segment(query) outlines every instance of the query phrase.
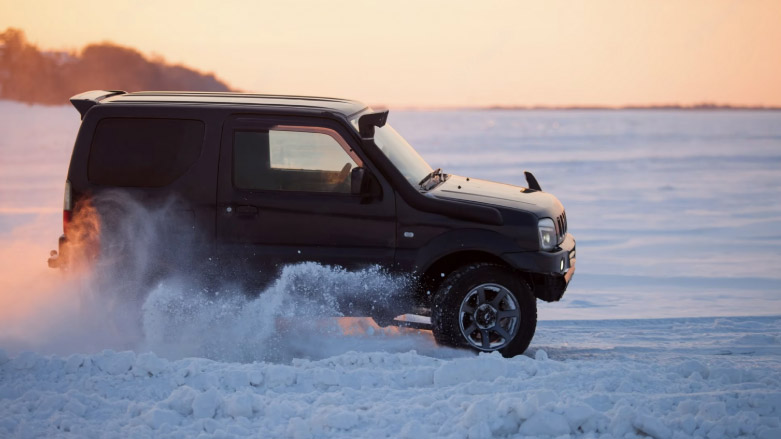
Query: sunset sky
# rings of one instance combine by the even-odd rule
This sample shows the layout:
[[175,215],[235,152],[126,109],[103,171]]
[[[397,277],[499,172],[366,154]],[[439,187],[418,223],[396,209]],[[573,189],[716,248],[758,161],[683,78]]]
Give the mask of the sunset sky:
[[25,31],[29,40],[44,49],[76,50],[91,42],[110,41],[215,74],[235,88],[247,91],[337,96],[393,106],[432,107],[501,105],[628,105],[711,102],[728,104],[781,106],[781,1],[698,1],[576,1],[572,0],[520,1],[240,1],[204,2],[192,0],[158,1],[0,1],[0,30],[13,26]]

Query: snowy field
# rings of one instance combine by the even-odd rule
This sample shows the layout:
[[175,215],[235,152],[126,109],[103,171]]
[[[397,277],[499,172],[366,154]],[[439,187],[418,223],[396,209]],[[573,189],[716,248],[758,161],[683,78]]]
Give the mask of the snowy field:
[[[458,174],[524,185],[522,170],[532,170],[544,189],[557,195],[566,207],[571,231],[578,240],[578,271],[562,302],[540,305],[540,323],[527,355],[509,359],[437,347],[427,331],[380,329],[368,319],[325,319],[303,306],[291,313],[287,294],[294,284],[317,283],[327,296],[352,285],[356,289],[385,280],[370,270],[352,274],[314,265],[291,267],[257,300],[229,295],[204,301],[184,281],[171,279],[129,301],[119,276],[86,276],[65,281],[44,263],[59,234],[63,181],[79,120],[74,108],[0,104],[0,437],[452,437],[456,438],[529,437],[781,438],[781,274],[774,266],[781,252],[781,112],[572,111],[485,111],[391,112],[390,121],[433,166]],[[293,317],[298,312],[307,316],[305,325]]]
[[[448,354],[446,359],[431,346],[430,336],[406,335],[423,352],[407,351],[384,336],[375,337],[373,352],[346,352],[320,359],[296,359],[289,363],[232,363],[192,357],[169,362],[152,353],[106,351],[94,355],[46,356],[27,352],[10,361],[0,358],[0,436],[41,437],[213,437],[281,437],[304,438],[337,437],[469,438],[562,436],[589,437],[740,437],[781,438],[781,370],[779,366],[781,322],[775,318],[711,318],[699,319],[542,322],[529,356],[504,359],[497,355]],[[335,335],[345,347],[364,340]]]

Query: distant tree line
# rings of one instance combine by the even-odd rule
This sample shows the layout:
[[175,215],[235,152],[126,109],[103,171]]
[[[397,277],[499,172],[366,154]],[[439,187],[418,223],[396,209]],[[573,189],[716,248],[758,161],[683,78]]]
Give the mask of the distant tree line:
[[0,34],[0,98],[32,103],[51,104],[64,104],[72,96],[84,91],[96,89],[135,91],[150,90],[230,91],[229,86],[211,74],[205,74],[184,66],[167,64],[163,59],[149,59],[135,49],[110,43],[90,44],[79,53],[52,51],[42,51],[27,41],[23,31],[11,27]]

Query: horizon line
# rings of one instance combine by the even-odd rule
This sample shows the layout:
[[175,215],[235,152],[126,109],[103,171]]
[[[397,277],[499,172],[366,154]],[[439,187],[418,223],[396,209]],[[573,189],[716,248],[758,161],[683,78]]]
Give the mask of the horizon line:
[[410,111],[425,111],[440,110],[444,111],[465,110],[522,111],[563,110],[573,111],[582,110],[607,110],[611,111],[628,110],[712,110],[771,111],[781,111],[781,106],[767,105],[715,104],[711,103],[691,104],[638,104],[616,105],[455,105],[449,106],[427,105],[402,105],[392,106],[377,103],[368,105],[376,109],[392,109]]

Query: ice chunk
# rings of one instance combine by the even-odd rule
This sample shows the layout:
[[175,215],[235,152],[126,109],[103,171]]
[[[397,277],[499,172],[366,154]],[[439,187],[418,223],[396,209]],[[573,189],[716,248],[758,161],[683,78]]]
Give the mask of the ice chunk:
[[726,410],[726,406],[724,402],[720,401],[714,401],[703,405],[696,416],[698,420],[718,421],[723,418],[727,415]]
[[299,417],[294,417],[289,420],[287,427],[287,433],[288,437],[295,439],[311,439],[314,437],[311,432],[309,427],[306,421]]
[[128,372],[131,368],[135,361],[135,355],[132,351],[116,352],[110,350],[106,350],[100,355],[93,357],[98,368],[112,375],[122,374]]
[[176,412],[171,410],[165,409],[153,408],[142,416],[143,421],[152,429],[158,429],[165,425],[178,425],[181,420],[181,416]]
[[325,425],[343,430],[349,430],[358,424],[359,420],[358,414],[352,411],[340,410],[328,415],[325,421]]
[[447,362],[443,364],[434,372],[434,383],[436,387],[448,386],[467,383],[474,381],[493,381],[500,377],[506,376],[507,372],[507,363],[497,352],[496,355],[481,354],[477,358],[463,359],[459,361]]
[[193,416],[197,419],[202,418],[213,418],[221,401],[221,399],[218,393],[214,388],[211,388],[206,391],[197,395],[194,399],[192,405]]
[[76,399],[72,399],[67,402],[63,408],[63,410],[71,413],[79,417],[83,417],[87,411],[87,407]]
[[85,356],[80,354],[73,354],[67,358],[65,365],[65,369],[66,373],[75,373],[84,365],[85,361]]
[[187,416],[193,413],[193,403],[195,399],[199,394],[196,390],[188,386],[183,386],[173,390],[169,396],[163,401],[163,405],[174,410],[183,416]]
[[672,437],[672,432],[661,420],[645,415],[637,415],[633,421],[633,425],[636,429],[644,434],[652,437],[656,439],[666,439]]
[[253,414],[253,398],[251,394],[244,392],[239,392],[227,397],[226,396],[223,406],[223,411],[225,415],[235,418],[241,417],[250,418]]
[[23,352],[15,358],[11,363],[15,369],[20,370],[33,368],[40,358],[40,356],[33,352]]
[[224,385],[227,390],[237,390],[245,388],[249,386],[250,380],[247,374],[244,370],[236,369],[232,369],[224,372],[222,376],[222,380]]
[[567,419],[571,431],[577,431],[582,426],[591,418],[597,415],[597,412],[590,406],[583,404],[574,404],[565,409],[564,415]]
[[280,365],[272,365],[266,368],[265,375],[267,386],[271,388],[284,387],[292,385],[296,380],[296,374],[295,370],[289,367]]
[[153,376],[159,374],[165,368],[166,362],[153,353],[149,352],[138,355],[133,366],[133,371],[134,375],[141,376],[146,375]]
[[707,379],[710,375],[710,370],[707,365],[701,362],[694,360],[690,360],[682,363],[678,365],[676,369],[681,376],[688,378],[692,377],[695,372],[699,374],[700,377]]
[[519,430],[519,434],[530,436],[552,436],[554,437],[569,434],[570,430],[569,424],[567,418],[557,413],[546,411],[538,411],[523,423]]

